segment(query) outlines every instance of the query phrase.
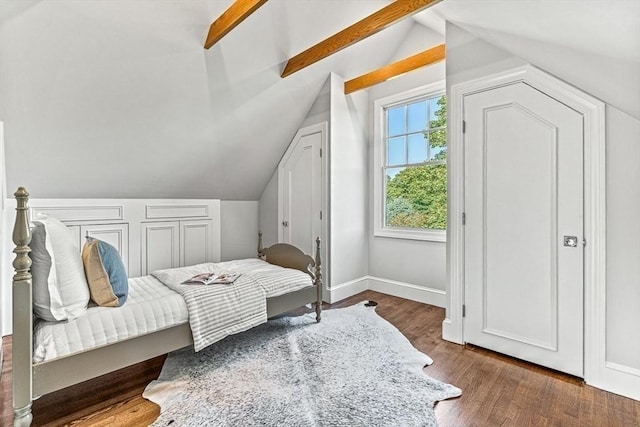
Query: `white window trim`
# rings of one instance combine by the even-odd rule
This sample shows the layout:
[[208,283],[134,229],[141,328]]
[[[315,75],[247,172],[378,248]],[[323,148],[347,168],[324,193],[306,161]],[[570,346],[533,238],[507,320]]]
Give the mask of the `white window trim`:
[[436,82],[407,91],[374,100],[374,118],[373,122],[374,130],[374,225],[373,235],[377,237],[384,237],[427,241],[446,242],[446,230],[420,229],[392,227],[385,227],[384,222],[384,181],[385,177],[383,172],[384,168],[385,154],[383,148],[383,144],[385,128],[384,117],[384,108],[394,104],[408,102],[414,99],[428,97],[445,92],[445,80]]

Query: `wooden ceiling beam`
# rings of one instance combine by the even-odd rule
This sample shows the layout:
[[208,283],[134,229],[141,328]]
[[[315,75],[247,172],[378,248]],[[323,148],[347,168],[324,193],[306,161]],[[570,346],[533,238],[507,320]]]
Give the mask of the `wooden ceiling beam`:
[[385,81],[389,79],[428,65],[438,62],[445,59],[445,45],[442,44],[429,49],[378,69],[347,81],[344,84],[344,93],[347,94],[372,86]]
[[394,2],[317,44],[289,59],[280,77],[286,77],[351,45],[364,39],[405,18],[423,10],[441,1],[442,0],[396,0]]
[[233,4],[214,21],[211,25],[204,45],[205,49],[209,49],[211,47],[245,19],[265,3],[268,1],[266,0],[236,0]]

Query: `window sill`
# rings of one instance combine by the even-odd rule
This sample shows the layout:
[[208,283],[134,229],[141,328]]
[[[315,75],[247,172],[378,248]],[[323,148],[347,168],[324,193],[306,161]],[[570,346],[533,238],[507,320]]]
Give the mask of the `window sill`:
[[415,240],[439,242],[446,242],[446,230],[423,230],[401,229],[400,228],[396,229],[384,228],[386,229],[378,229],[374,231],[374,237],[381,237],[401,239]]

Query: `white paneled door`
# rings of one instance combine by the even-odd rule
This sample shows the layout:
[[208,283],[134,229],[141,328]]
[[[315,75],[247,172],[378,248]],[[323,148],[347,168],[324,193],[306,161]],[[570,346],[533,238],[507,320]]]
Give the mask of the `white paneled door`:
[[281,205],[280,241],[294,245],[309,254],[315,254],[315,238],[321,235],[322,183],[321,150],[326,126],[311,126],[299,130],[282,160],[279,167],[279,177],[281,197],[279,198]]
[[583,265],[584,261],[583,230],[583,119],[581,114],[524,82],[520,82],[466,96],[464,100],[465,138],[465,299],[464,340],[470,343],[578,376],[583,376]]

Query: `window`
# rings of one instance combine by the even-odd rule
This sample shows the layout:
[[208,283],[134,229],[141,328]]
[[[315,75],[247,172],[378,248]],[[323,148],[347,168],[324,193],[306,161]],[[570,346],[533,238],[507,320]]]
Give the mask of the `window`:
[[376,210],[374,234],[379,236],[407,238],[425,240],[445,241],[447,214],[447,192],[446,169],[447,146],[446,129],[446,101],[443,82],[378,100],[375,104],[376,147],[375,154],[376,168],[374,201]]

